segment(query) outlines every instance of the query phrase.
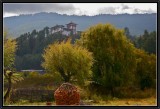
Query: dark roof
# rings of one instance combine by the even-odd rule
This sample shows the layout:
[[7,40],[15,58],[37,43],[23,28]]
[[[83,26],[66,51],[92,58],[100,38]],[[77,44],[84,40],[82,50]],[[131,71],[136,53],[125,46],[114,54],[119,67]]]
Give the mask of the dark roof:
[[71,21],[70,23],[66,24],[67,25],[77,25],[77,24]]

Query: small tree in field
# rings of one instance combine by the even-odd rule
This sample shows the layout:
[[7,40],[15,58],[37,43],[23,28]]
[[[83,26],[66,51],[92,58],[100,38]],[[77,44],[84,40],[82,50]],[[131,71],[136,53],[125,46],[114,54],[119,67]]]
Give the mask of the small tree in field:
[[64,81],[67,82],[71,82],[76,81],[81,84],[85,82],[83,81],[88,78],[91,74],[91,69],[90,69],[93,63],[93,58],[91,53],[87,51],[88,50],[77,45],[73,45],[69,42],[71,42],[71,40],[67,40],[69,41],[64,41],[60,43],[57,42],[48,46],[48,48],[46,48],[44,53],[43,55],[44,61],[42,64],[42,65],[46,71],[50,72],[54,74],[60,74]]

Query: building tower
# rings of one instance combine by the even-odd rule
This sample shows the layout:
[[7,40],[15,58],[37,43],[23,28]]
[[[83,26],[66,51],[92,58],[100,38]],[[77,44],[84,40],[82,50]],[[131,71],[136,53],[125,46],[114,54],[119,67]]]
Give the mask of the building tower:
[[70,23],[66,24],[67,25],[67,29],[70,29],[74,35],[75,33],[76,35],[76,25],[78,24],[76,24],[71,21]]

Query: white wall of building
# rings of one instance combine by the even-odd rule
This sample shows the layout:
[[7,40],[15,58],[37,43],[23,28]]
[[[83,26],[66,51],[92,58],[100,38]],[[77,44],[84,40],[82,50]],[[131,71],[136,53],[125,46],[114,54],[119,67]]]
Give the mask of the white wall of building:
[[70,31],[63,31],[62,34],[64,35],[68,35],[66,36],[70,35]]
[[52,34],[58,32],[63,31],[63,28],[57,28],[55,31],[54,28],[51,32]]

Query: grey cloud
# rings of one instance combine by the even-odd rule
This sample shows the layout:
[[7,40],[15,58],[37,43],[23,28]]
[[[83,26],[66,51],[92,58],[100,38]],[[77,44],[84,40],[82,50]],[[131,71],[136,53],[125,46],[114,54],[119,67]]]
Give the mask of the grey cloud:
[[134,13],[139,13],[140,11],[140,10],[136,8],[135,10],[134,8]]
[[155,11],[149,8],[148,10],[142,10],[135,8],[134,11],[134,13],[157,13]]
[[2,6],[4,7],[3,10],[4,8],[4,13],[12,13],[23,14],[30,13],[45,12],[57,12],[61,13],[65,12],[66,14],[66,12],[71,13],[75,12],[75,8],[76,9],[72,4],[61,4],[53,3],[55,4],[51,3],[6,3]]
[[129,6],[122,4],[121,5],[122,10],[125,10],[131,8]]
[[100,9],[99,8],[98,13],[103,14],[115,14],[116,12],[116,8],[112,7],[105,7]]
[[144,10],[145,13],[155,13],[155,11],[149,8],[148,10]]

